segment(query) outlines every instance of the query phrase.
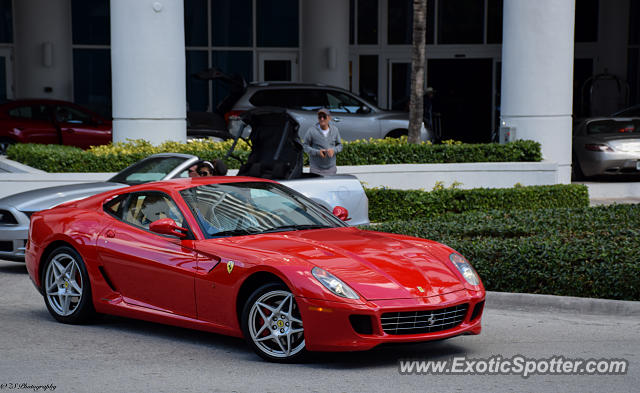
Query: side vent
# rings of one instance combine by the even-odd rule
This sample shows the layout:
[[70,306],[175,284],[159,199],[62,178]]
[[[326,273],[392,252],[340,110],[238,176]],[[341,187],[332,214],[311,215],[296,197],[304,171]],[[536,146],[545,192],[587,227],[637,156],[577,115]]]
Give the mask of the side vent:
[[103,266],[99,266],[98,268],[101,274],[105,281],[108,285],[114,292],[118,292],[117,290],[110,279],[109,278],[104,269]]

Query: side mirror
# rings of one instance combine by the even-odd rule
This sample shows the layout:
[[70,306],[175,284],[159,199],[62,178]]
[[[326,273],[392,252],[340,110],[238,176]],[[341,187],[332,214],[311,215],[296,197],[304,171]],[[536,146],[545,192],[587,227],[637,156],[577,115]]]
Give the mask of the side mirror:
[[369,114],[371,112],[371,108],[367,107],[369,106],[361,105],[359,109],[357,111],[358,114]]
[[348,210],[345,208],[341,206],[335,206],[333,210],[333,214],[341,220],[346,221],[351,220],[348,216]]
[[156,233],[161,234],[175,236],[182,239],[187,236],[188,229],[178,226],[174,220],[170,218],[164,218],[155,221],[149,224],[149,230]]

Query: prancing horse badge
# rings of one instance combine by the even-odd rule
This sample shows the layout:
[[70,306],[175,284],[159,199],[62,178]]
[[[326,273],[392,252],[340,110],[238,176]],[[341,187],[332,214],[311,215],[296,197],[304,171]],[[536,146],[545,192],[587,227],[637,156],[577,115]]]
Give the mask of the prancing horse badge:
[[234,267],[234,262],[232,261],[228,261],[227,264],[227,270],[230,275]]

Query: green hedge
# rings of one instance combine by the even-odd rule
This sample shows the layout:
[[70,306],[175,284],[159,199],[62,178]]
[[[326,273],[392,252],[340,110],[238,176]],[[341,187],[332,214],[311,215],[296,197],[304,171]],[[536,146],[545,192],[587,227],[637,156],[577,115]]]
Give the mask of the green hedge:
[[487,290],[629,300],[640,301],[640,204],[572,209],[558,208],[536,210],[473,212],[458,214],[449,214],[427,221],[408,221],[384,223],[367,228],[378,231],[391,232],[432,239],[448,245],[459,251],[470,260],[480,275]]
[[[211,160],[224,157],[232,141],[219,142],[199,141],[184,143],[168,142],[156,147],[141,140],[95,147],[85,151],[72,147],[56,145],[18,144],[9,147],[7,152],[8,158],[48,172],[116,172],[151,154],[163,152],[173,152],[193,154],[203,159]],[[337,156],[337,165],[361,165],[411,163],[437,163],[541,161],[540,143],[531,141],[518,141],[505,144],[463,144],[456,142],[434,145],[429,143],[411,144],[404,138],[393,139],[345,142],[343,151]],[[234,153],[245,161],[250,148],[243,141],[239,141]],[[226,162],[229,168],[238,168],[241,162],[229,158]]]
[[588,189],[585,185],[571,184],[572,185],[523,186],[505,189],[442,189],[429,192],[416,190],[400,190],[381,188],[365,189],[369,202],[369,217],[372,222],[379,222],[427,218],[449,212],[458,213],[469,211],[498,209],[507,211],[523,209],[558,208],[589,207]]

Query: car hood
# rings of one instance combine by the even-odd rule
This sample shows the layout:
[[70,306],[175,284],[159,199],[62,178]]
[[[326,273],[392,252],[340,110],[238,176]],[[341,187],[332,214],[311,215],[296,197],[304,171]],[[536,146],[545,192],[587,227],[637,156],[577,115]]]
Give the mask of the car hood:
[[236,247],[248,249],[255,255],[262,252],[273,256],[276,252],[284,258],[302,260],[329,271],[357,291],[360,295],[369,300],[409,298],[434,296],[461,290],[464,286],[458,276],[451,271],[445,262],[439,260],[429,252],[429,248],[445,247],[437,243],[425,240],[421,243],[422,247],[410,242],[395,239],[382,233],[363,231],[353,228],[311,230],[238,237],[231,240]]
[[32,190],[16,194],[0,199],[0,205],[13,207],[20,211],[34,212],[50,208],[65,202],[81,199],[106,191],[124,187],[126,187],[125,184],[109,182],[95,182],[91,183],[83,183],[58,186]]

